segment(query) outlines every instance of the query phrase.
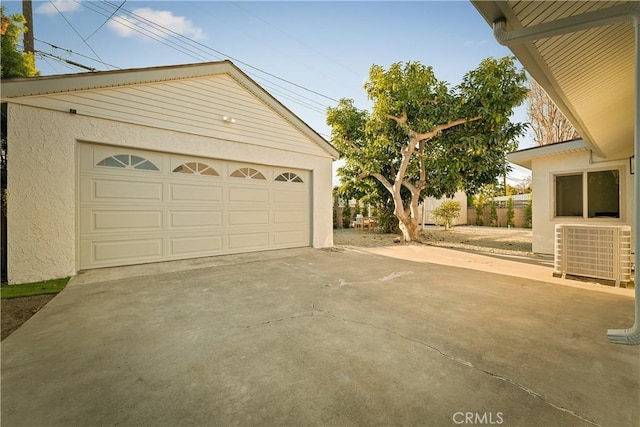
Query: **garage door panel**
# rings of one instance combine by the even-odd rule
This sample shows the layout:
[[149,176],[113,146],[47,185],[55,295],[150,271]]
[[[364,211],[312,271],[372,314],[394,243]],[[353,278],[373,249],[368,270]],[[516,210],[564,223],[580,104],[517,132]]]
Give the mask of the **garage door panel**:
[[255,250],[268,248],[269,244],[269,232],[262,232],[260,233],[234,234],[229,235],[229,249],[233,251],[244,250]]
[[170,250],[172,256],[179,255],[179,256],[190,255],[199,255],[203,254],[210,255],[222,252],[223,246],[223,240],[221,235],[209,235],[207,236],[181,237],[179,238],[170,238]]
[[162,238],[149,238],[143,239],[128,238],[121,240],[91,241],[82,242],[91,255],[89,260],[82,267],[98,266],[105,265],[122,265],[139,263],[161,258],[163,253],[162,248]]
[[246,226],[265,225],[265,226],[269,224],[269,210],[257,211],[240,211],[236,210],[234,211],[228,211],[228,217],[227,224],[231,226]]
[[98,201],[103,201],[107,200],[113,202],[120,200],[128,200],[162,201],[162,183],[158,182],[145,182],[130,180],[116,180],[100,178],[92,180],[92,195],[91,200]]
[[189,184],[170,184],[170,193],[172,201],[185,202],[218,202],[222,200],[222,188],[218,186],[209,186]]
[[307,222],[308,214],[305,210],[285,210],[281,211],[273,211],[274,222],[275,225],[284,224],[303,224]]
[[213,227],[222,226],[222,211],[184,210],[178,211],[170,211],[169,213],[170,219],[169,220],[170,228],[192,228]]
[[96,210],[90,211],[91,221],[91,227],[90,232],[111,231],[120,231],[145,229],[146,230],[162,230],[162,210],[156,210],[152,211],[144,210],[135,211],[131,210],[126,211]]
[[283,231],[273,233],[274,244],[280,246],[293,246],[297,245],[302,246],[306,246],[308,239],[308,231],[303,229],[299,230],[295,230]]
[[[305,192],[301,191],[289,190],[278,189],[273,191],[273,197],[275,203],[294,203],[298,204],[306,202],[305,197]],[[299,184],[288,184],[291,185],[301,185]]]
[[227,188],[227,200],[230,202],[252,202],[250,203],[268,202],[269,198],[269,190],[265,188]]

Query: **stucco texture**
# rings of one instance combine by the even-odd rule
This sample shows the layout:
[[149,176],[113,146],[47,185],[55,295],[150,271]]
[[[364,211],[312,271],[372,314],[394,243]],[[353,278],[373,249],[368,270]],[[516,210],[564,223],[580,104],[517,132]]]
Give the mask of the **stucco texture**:
[[78,269],[77,244],[77,147],[79,143],[104,144],[237,161],[306,169],[312,172],[313,247],[332,246],[332,187],[332,159],[328,156],[314,155],[248,144],[143,126],[9,103],[8,114],[8,151],[9,155],[8,176],[8,266],[10,283],[22,283],[74,275]]

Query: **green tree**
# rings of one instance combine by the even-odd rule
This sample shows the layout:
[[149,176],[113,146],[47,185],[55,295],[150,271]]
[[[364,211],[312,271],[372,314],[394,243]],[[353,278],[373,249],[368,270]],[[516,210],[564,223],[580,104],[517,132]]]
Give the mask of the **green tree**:
[[520,105],[526,97],[525,75],[515,67],[512,56],[500,59],[486,59],[474,70],[467,73],[460,84],[452,88],[447,83],[436,78],[433,69],[417,62],[395,63],[386,70],[377,65],[372,65],[365,89],[373,105],[372,113],[355,108],[353,100],[342,99],[335,108],[328,108],[327,122],[332,128],[332,142],[342,153],[346,165],[337,171],[342,180],[357,186],[356,182],[376,180],[380,186],[369,184],[381,196],[381,191],[389,194],[404,241],[416,240],[418,236],[418,202],[426,196],[437,197],[452,196],[458,188],[474,194],[481,185],[494,181],[507,167],[505,153],[517,148],[514,138],[524,133],[525,125],[509,121],[514,106]]
[[432,211],[434,217],[437,225],[444,224],[445,230],[449,230],[453,224],[453,220],[459,216],[461,207],[459,202],[452,200],[445,200],[442,204]]
[[507,210],[506,214],[507,226],[510,227],[515,227],[514,218],[515,215],[513,198],[511,196],[508,198],[507,205]]
[[496,226],[498,225],[498,221],[497,204],[493,199],[490,203],[490,218],[489,218],[491,226]]
[[25,20],[22,15],[16,14],[5,17],[4,8],[0,6],[0,17],[1,21],[0,32],[0,78],[33,77],[39,74],[35,66],[35,56],[31,53],[25,53],[18,50],[20,36],[28,30],[25,25]]

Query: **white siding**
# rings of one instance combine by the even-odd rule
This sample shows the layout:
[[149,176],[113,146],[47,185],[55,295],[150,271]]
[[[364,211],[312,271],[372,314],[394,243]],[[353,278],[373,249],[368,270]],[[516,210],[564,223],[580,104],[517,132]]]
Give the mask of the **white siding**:
[[[13,100],[21,104],[40,107],[63,112],[76,111],[78,116],[88,116],[165,129],[237,142],[326,157],[328,153],[311,141],[310,137],[256,97],[227,73],[218,75],[163,82],[25,97]],[[235,123],[226,123],[221,119],[225,116],[235,119]]]
[[[633,227],[635,203],[633,199],[634,182],[629,170],[629,159],[624,160],[590,163],[589,151],[537,158],[532,159],[533,226],[533,253],[554,254],[554,228],[556,224],[567,223],[586,224],[629,225]],[[567,218],[554,218],[554,175],[588,171],[611,169],[621,168],[620,179],[620,219],[599,218],[595,219]],[[634,232],[631,238],[635,238]]]

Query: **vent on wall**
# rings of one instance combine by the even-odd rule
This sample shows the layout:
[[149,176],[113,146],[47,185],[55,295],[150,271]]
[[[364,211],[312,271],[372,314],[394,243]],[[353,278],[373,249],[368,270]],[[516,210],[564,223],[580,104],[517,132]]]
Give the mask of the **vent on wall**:
[[555,229],[554,274],[564,276],[569,275],[608,280],[615,281],[616,286],[631,281],[631,230],[629,226],[604,226],[565,224],[556,224]]

